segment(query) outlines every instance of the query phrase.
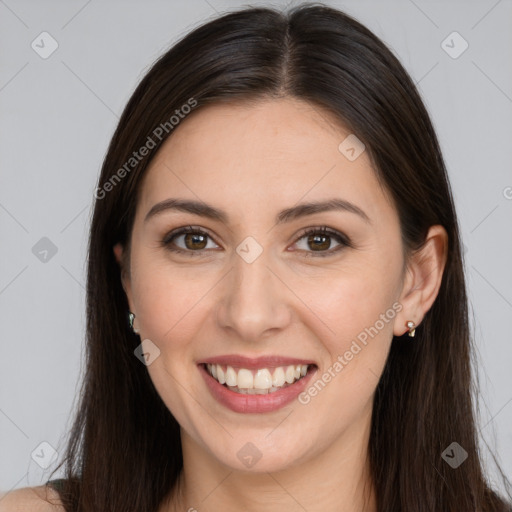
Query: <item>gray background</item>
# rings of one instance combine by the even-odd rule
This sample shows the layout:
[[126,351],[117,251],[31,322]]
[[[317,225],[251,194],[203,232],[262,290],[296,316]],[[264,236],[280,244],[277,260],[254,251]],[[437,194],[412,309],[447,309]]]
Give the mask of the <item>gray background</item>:
[[[45,470],[41,467],[51,462],[51,447],[62,450],[78,385],[83,354],[86,243],[94,189],[102,160],[119,116],[133,89],[155,58],[187,31],[219,13],[246,5],[242,2],[217,0],[159,1],[52,1],[0,0],[0,180],[0,304],[2,352],[0,359],[0,490],[44,483],[54,463]],[[500,458],[509,480],[512,476],[512,245],[512,2],[508,0],[439,1],[413,0],[379,1],[325,1],[352,14],[388,43],[417,82],[435,123],[449,170],[466,251],[468,281],[479,360],[481,418],[479,426],[484,439]],[[58,49],[45,60],[30,45],[45,30],[58,42]],[[57,253],[38,253],[38,243],[45,236],[56,246]],[[448,35],[456,30],[470,46],[454,59],[463,47],[463,41]],[[490,460],[489,451],[483,443],[483,458]],[[275,7],[291,2],[272,2]],[[492,463],[488,472],[495,479]],[[270,5],[266,1],[250,5]]]

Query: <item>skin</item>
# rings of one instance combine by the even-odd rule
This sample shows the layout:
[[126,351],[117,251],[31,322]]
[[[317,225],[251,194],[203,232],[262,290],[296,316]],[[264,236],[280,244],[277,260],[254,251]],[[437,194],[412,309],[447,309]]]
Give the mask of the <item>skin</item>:
[[[431,226],[424,249],[411,256],[405,271],[397,210],[377,181],[366,151],[351,163],[337,148],[350,132],[327,113],[300,100],[284,98],[250,104],[210,105],[190,114],[163,145],[149,167],[143,181],[133,229],[130,254],[123,254],[123,247],[117,244],[113,250],[122,269],[122,282],[142,340],[151,339],[161,353],[146,369],[165,404],[181,425],[184,467],[177,492],[172,491],[160,510],[231,511],[376,511],[376,502],[366,460],[374,392],[385,363],[393,335],[407,333],[406,321],[413,320],[418,328],[438,293],[446,260],[447,236],[442,226]],[[367,327],[371,326],[397,302],[402,308],[307,405],[295,401],[276,412],[240,415],[222,406],[210,395],[196,364],[207,357],[228,354],[289,356],[315,360],[320,377]],[[299,202],[323,200],[340,197],[362,208],[370,222],[349,211],[327,211],[275,225],[276,213]],[[226,211],[230,219],[227,224],[189,213],[168,211],[143,222],[151,206],[170,197],[199,200]],[[170,231],[190,225],[201,228],[211,236],[202,245],[181,235],[174,239],[175,246],[201,255],[175,254],[160,243]],[[333,236],[320,248],[303,235],[303,229],[326,226],[345,235],[353,244],[333,253],[340,244]],[[247,263],[235,250],[248,235],[254,238],[264,251],[253,263]],[[263,454],[255,465],[247,469],[236,454],[249,441]]]

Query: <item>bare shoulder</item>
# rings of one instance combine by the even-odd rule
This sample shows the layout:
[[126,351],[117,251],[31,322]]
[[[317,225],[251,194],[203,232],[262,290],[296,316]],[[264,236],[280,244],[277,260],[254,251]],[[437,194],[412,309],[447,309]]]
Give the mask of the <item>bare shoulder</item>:
[[27,487],[16,489],[7,493],[0,491],[0,512],[66,512],[62,505],[57,491],[50,486],[42,486]]

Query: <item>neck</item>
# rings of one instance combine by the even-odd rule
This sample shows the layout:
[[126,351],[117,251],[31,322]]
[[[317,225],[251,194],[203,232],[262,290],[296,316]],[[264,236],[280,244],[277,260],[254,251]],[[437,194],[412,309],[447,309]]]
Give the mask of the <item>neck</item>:
[[315,510],[343,512],[377,512],[376,500],[367,458],[370,422],[366,420],[364,428],[359,421],[354,424],[351,432],[345,432],[327,450],[304,462],[280,471],[259,473],[234,470],[224,465],[207,453],[182,430],[183,459],[184,467],[170,502],[162,511],[192,511],[211,512],[215,511],[232,512],[243,510],[249,512],[264,510],[270,512]]

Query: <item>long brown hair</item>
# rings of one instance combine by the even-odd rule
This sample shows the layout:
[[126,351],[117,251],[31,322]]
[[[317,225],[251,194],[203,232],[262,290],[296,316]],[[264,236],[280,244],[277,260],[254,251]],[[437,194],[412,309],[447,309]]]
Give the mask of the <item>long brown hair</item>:
[[[411,78],[385,44],[358,22],[339,11],[321,4],[305,4],[285,12],[266,8],[248,8],[226,14],[191,31],[156,61],[134,92],[123,113],[106,154],[99,179],[89,241],[87,287],[86,368],[77,409],[63,460],[54,471],[65,465],[66,482],[60,496],[67,511],[155,512],[175,484],[183,465],[178,424],[157,393],[145,367],[133,353],[141,341],[130,329],[127,319],[128,306],[112,247],[120,241],[128,251],[141,179],[159,147],[179,126],[170,121],[177,110],[186,114],[185,104],[196,110],[215,102],[245,101],[288,96],[304,100],[321,110],[330,111],[365,144],[380,182],[391,195],[399,213],[404,254],[421,247],[429,227],[438,223],[446,229],[449,239],[448,258],[438,296],[422,322],[413,344],[394,336],[386,365],[377,387],[374,400],[369,451],[369,460],[379,512],[506,511],[508,505],[490,488],[482,468],[475,420],[471,340],[468,322],[468,307],[459,229],[446,169],[431,121]],[[440,455],[455,440],[469,455],[457,469],[446,463]],[[151,147],[147,156],[131,160],[142,146]]]

